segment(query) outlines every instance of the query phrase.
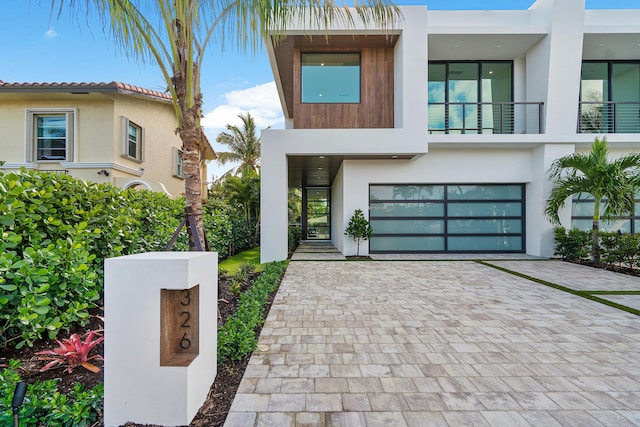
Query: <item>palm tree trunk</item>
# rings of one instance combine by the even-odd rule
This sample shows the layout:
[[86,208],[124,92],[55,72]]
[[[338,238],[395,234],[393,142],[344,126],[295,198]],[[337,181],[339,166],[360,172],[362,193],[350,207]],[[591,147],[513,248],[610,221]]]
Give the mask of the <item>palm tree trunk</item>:
[[601,199],[596,197],[595,201],[593,222],[592,225],[592,256],[594,264],[600,264],[601,256],[600,258],[599,235],[600,209],[600,205]]
[[[187,210],[195,219],[197,235],[204,249],[204,228],[202,216],[202,193],[200,163],[200,152],[201,130],[197,128],[197,113],[192,110],[183,115],[184,119],[183,125],[179,132],[183,143],[183,165],[185,184],[185,195]],[[196,250],[195,245],[190,243],[190,250]]]

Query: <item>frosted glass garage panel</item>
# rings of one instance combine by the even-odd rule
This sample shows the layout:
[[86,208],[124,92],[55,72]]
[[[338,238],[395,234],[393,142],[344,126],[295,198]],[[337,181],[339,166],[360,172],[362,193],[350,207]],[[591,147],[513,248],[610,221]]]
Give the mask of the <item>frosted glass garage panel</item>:
[[[612,232],[623,231],[621,232],[631,233],[631,219],[617,219],[619,220],[600,221],[600,231]],[[571,224],[571,228],[576,228],[580,230],[588,231],[592,230],[593,219],[572,219]]]
[[518,219],[467,219],[463,220],[448,220],[448,234],[495,234],[522,233],[522,221]]
[[423,237],[385,236],[379,236],[377,237],[372,237],[370,241],[370,251],[401,251],[405,252],[410,251],[444,251],[444,237],[436,236]]
[[444,186],[440,185],[372,185],[370,188],[370,200],[444,200]]
[[371,220],[370,223],[374,233],[379,234],[440,234],[444,233],[444,220],[418,220],[400,219],[398,220]]
[[448,188],[447,195],[449,200],[518,200],[522,199],[522,185],[449,185]]
[[448,204],[448,217],[503,217],[516,216],[518,217],[522,215],[522,204],[518,202],[510,202],[462,203],[457,203],[453,202]]
[[451,251],[508,251],[522,251],[522,236],[450,236],[448,239],[448,250]]
[[444,203],[404,203],[406,202],[396,203],[390,202],[388,203],[371,203],[370,208],[370,217],[440,217],[444,216]]
[[[572,208],[572,216],[587,216],[592,217],[594,213],[595,201],[573,201]],[[604,212],[605,205],[601,202],[601,212]]]

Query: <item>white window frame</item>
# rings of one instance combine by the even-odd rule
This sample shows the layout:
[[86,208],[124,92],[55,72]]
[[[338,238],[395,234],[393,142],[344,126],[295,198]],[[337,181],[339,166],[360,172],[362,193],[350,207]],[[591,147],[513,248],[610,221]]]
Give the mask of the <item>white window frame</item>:
[[172,175],[177,178],[184,179],[183,153],[184,152],[176,147],[172,147]]
[[[141,163],[144,162],[144,152],[145,132],[143,127],[123,116],[122,115],[121,122],[121,156],[128,159]],[[131,156],[129,153],[129,128],[131,125],[139,130],[136,152],[136,156]]]
[[[73,162],[77,156],[77,146],[76,142],[77,128],[77,109],[73,108],[29,108],[25,110],[25,122],[26,126],[25,133],[25,158],[26,162],[35,163],[48,163]],[[36,121],[38,117],[49,115],[64,115],[66,120],[65,159],[44,159],[38,160],[37,155],[37,142]]]

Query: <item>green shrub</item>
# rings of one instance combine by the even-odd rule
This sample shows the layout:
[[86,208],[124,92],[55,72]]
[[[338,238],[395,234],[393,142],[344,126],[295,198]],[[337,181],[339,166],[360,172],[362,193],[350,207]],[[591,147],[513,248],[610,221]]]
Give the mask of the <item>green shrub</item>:
[[288,252],[294,252],[300,243],[302,238],[302,234],[300,226],[288,226]]
[[[636,234],[613,232],[607,232],[599,231],[598,233],[600,244],[601,263],[605,264],[623,266],[634,268],[640,266],[640,235]],[[572,261],[585,261],[590,259],[592,247],[591,246],[591,231],[586,231],[575,229],[568,230],[562,227],[558,227],[554,230],[555,244],[556,242],[555,254],[560,256],[564,259]]]
[[601,261],[606,264],[615,264],[619,266],[625,266],[629,268],[634,268],[640,259],[640,236],[635,234],[612,232],[601,232],[600,237],[602,249]]
[[249,289],[240,295],[237,312],[228,319],[218,332],[218,363],[222,364],[228,360],[236,361],[241,359],[255,350],[257,346],[256,328],[264,322],[264,307],[267,303],[269,297],[277,288],[286,268],[286,262],[275,262],[267,265],[264,272],[260,275]]
[[554,229],[555,247],[555,255],[559,255],[563,259],[576,261],[581,260],[585,260],[589,258],[591,247],[591,232],[574,229],[570,229],[568,230],[563,227],[557,227]]
[[[92,389],[86,389],[78,382],[67,395],[61,394],[57,389],[56,380],[49,380],[41,382],[35,381],[27,386],[26,398],[19,410],[21,426],[48,426],[55,427],[59,426],[80,427],[93,425],[97,419],[102,408],[103,384],[98,385]],[[19,371],[19,362],[15,360],[9,360],[9,366],[0,372],[0,425],[5,426],[13,425],[13,419],[11,403],[16,384],[20,381]]]
[[[45,334],[52,338],[62,329],[70,329],[77,325],[83,326],[89,315],[89,309],[99,302],[103,289],[103,263],[106,258],[151,251],[163,251],[183,218],[185,203],[183,199],[172,199],[160,193],[135,190],[122,190],[107,184],[88,183],[65,175],[22,170],[0,175],[0,346],[10,344],[19,347],[30,345]],[[233,212],[223,205],[205,204],[204,221],[211,250],[218,252],[220,260],[226,258],[234,238],[234,223],[247,224],[241,213]],[[177,251],[188,250],[187,232],[182,232],[171,250]]]

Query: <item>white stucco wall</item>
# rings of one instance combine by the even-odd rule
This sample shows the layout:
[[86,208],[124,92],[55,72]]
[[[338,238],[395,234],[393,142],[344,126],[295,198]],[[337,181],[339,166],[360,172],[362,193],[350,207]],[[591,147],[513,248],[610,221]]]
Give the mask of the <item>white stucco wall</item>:
[[[471,149],[462,150],[452,149],[433,149],[427,154],[416,160],[347,160],[343,161],[344,191],[344,216],[341,223],[347,224],[355,209],[362,209],[368,219],[369,201],[369,184],[464,183],[529,183],[532,179],[532,170],[531,149]],[[344,235],[344,255],[356,255],[356,244]],[[361,245],[360,253],[368,253],[368,247]]]

